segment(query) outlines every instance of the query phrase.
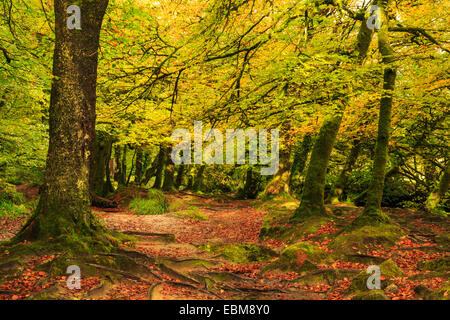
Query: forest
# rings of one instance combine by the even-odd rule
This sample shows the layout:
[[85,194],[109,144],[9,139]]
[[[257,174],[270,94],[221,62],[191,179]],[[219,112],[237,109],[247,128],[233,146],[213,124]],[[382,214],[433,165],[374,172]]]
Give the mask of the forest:
[[435,0],[0,0],[0,300],[448,300],[450,296],[450,180],[449,99],[450,1]]

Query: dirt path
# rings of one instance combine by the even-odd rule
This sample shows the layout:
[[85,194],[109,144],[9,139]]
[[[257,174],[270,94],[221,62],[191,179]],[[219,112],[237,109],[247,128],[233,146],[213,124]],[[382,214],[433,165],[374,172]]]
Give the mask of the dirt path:
[[[151,215],[143,216],[135,215],[131,212],[96,212],[103,219],[108,227],[119,231],[134,232],[139,235],[140,240],[136,245],[136,249],[152,256],[158,257],[170,265],[170,267],[184,274],[203,272],[221,278],[226,278],[226,285],[240,287],[236,292],[223,291],[220,297],[227,298],[284,299],[319,299],[324,297],[324,293],[317,293],[309,291],[294,283],[281,285],[278,278],[274,275],[260,276],[259,272],[262,266],[268,263],[234,263],[221,256],[198,248],[199,245],[230,244],[254,244],[280,251],[282,242],[262,242],[258,238],[263,216],[267,213],[249,206],[249,201],[211,199],[183,194],[169,195],[169,202],[174,203],[182,203],[175,212],[162,215]],[[153,291],[153,298],[168,299],[216,299],[217,297],[171,286],[165,285]],[[194,206],[199,209],[200,214],[207,218],[204,221],[177,216],[177,212]],[[174,234],[174,242],[168,241],[164,237],[143,235],[144,233],[167,234]],[[284,278],[287,282],[291,275],[287,273]],[[190,264],[186,261],[196,261]],[[171,258],[175,260],[163,260]],[[133,287],[132,283],[127,284]]]
[[171,201],[182,201],[186,207],[189,205],[194,205],[199,208],[201,213],[206,216],[208,220],[204,221],[186,219],[177,217],[171,214],[139,216],[135,215],[131,212],[111,212],[107,213],[103,212],[98,213],[105,221],[108,227],[122,231],[133,231],[163,233],[170,233],[175,235],[175,241],[179,243],[205,244],[210,243],[257,243],[259,230],[262,223],[262,218],[266,212],[259,211],[250,207],[242,201],[233,200],[227,200],[222,203],[212,200],[208,200],[200,198],[195,199],[191,196],[185,195],[172,195]]

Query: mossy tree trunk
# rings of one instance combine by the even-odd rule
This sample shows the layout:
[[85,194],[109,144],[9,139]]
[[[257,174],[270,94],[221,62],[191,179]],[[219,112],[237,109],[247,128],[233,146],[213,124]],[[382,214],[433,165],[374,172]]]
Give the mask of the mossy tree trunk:
[[326,212],[324,204],[324,194],[326,174],[329,160],[340,125],[342,118],[342,112],[338,112],[338,113],[325,118],[318,134],[312,151],[302,194],[300,206],[295,210],[293,218],[295,220],[311,216],[326,215]]
[[[291,219],[299,221],[311,216],[327,215],[324,204],[324,196],[326,176],[329,159],[339,129],[343,114],[343,108],[325,118],[313,147],[302,194],[300,206],[295,211]],[[357,54],[354,58],[356,63],[361,64],[365,58],[372,39],[373,33],[367,26],[366,22],[364,19],[361,23],[357,38],[356,47]],[[341,103],[346,104],[347,97],[341,97]]]
[[121,167],[120,172],[121,174],[119,178],[119,184],[124,185],[126,185],[127,181],[127,145],[124,145],[121,153],[122,157],[121,162],[120,161]]
[[[112,161],[111,158],[111,152],[109,155],[109,159],[108,163],[106,167],[106,177],[105,188],[105,192],[103,193],[108,194],[114,192],[115,190],[112,184],[111,177],[111,172],[109,164],[110,161]],[[112,151],[112,147],[110,150]]]
[[143,185],[147,185],[151,178],[155,175],[159,160],[160,155],[158,154],[162,151],[160,150],[158,153],[150,166],[145,172],[142,182]]
[[115,149],[115,158],[116,162],[117,170],[114,176],[115,180],[118,182],[119,186],[122,186],[126,184],[127,174],[127,166],[126,162],[127,158],[127,149],[126,145],[122,146],[116,146]]
[[376,225],[390,222],[389,218],[381,209],[381,202],[383,194],[388,153],[388,147],[390,135],[391,116],[397,69],[394,64],[395,58],[395,53],[389,44],[387,16],[384,11],[390,1],[382,0],[377,2],[379,9],[381,24],[378,34],[378,48],[383,58],[383,64],[385,64],[383,79],[383,90],[380,102],[378,129],[372,172],[372,179],[367,192],[366,203],[363,213],[354,220],[353,225],[359,226],[362,225]]
[[428,191],[432,191],[433,187],[434,184],[437,178],[437,172],[436,167],[433,163],[433,162],[428,159],[423,159],[424,175],[425,179],[425,183],[427,187]]
[[175,167],[173,163],[170,158],[170,148],[167,148],[165,153],[165,157],[164,161],[166,165],[165,164],[164,180],[162,188],[165,191],[169,191],[173,192],[176,191],[174,179],[175,173]]
[[77,2],[82,11],[82,30],[69,30],[66,25],[67,15],[66,11],[71,2],[67,0],[54,0],[55,20],[55,43],[53,63],[53,74],[55,78],[52,84],[49,114],[49,146],[47,158],[45,178],[38,206],[34,214],[21,230],[14,240],[43,240],[74,235],[78,238],[82,237],[97,238],[103,229],[92,214],[90,206],[90,173],[94,152],[97,67],[99,38],[103,17],[109,0],[99,0],[95,1],[81,0]]
[[177,169],[177,174],[175,182],[175,186],[178,190],[180,188],[183,182],[183,180],[185,172],[185,165],[181,164],[180,164]]
[[96,137],[94,156],[93,163],[91,171],[91,192],[99,196],[105,196],[108,192],[108,187],[105,180],[110,158],[112,146],[113,141],[111,136],[104,132],[98,131]]
[[191,190],[192,190],[194,182],[194,175],[193,170],[194,166],[193,165],[189,165],[186,171],[188,180],[187,182],[186,189]]
[[[264,194],[269,196],[272,195],[278,195],[282,194],[289,195],[290,193],[289,179],[290,175],[290,151],[288,148],[280,149],[279,164],[279,169],[273,177],[265,187]],[[254,177],[254,186],[253,186],[256,190],[253,192],[259,192],[261,181],[260,177]],[[253,177],[256,173],[253,169],[252,173]]]
[[440,200],[444,198],[449,189],[450,183],[450,162],[447,158],[447,163],[444,169],[442,174],[438,185],[436,191],[432,192],[427,201],[426,206],[429,210],[435,209],[439,204]]
[[308,156],[311,150],[312,142],[312,134],[306,134],[303,138],[300,146],[294,146],[294,152],[293,161],[291,167],[289,181],[290,192],[300,198],[301,194],[301,177],[305,168]]
[[198,169],[193,182],[193,186],[192,187],[193,191],[200,191],[203,185],[203,174],[206,167],[205,165],[201,165]]
[[145,152],[144,150],[143,154],[142,167],[142,171],[141,175],[140,184],[142,184],[145,178],[145,174],[146,170],[149,166],[149,163],[151,159],[150,154],[149,152]]
[[143,165],[144,155],[142,149],[139,147],[137,147],[136,154],[135,173],[135,180],[134,182],[139,185],[142,179],[143,171]]
[[361,216],[355,219],[355,223],[359,225],[385,223],[389,223],[389,218],[381,210],[381,202],[383,193],[386,169],[390,127],[392,104],[392,93],[395,87],[396,70],[387,67],[384,72],[384,83],[383,88],[384,92],[380,102],[380,107],[378,127],[378,132],[372,171],[372,178],[367,192],[365,208]]
[[446,165],[439,184],[438,190],[438,194],[440,199],[444,198],[444,197],[447,192],[449,188],[450,182],[450,162],[448,159]]
[[116,169],[114,173],[114,180],[116,180],[120,186],[124,184],[122,180],[121,182],[122,172],[122,150],[121,146],[117,145],[114,149],[114,156],[116,164]]
[[333,196],[337,196],[340,201],[345,201],[347,197],[345,190],[347,186],[349,176],[357,160],[360,153],[361,147],[361,143],[359,139],[353,140],[352,146],[349,153],[343,168],[340,174],[331,194]]
[[136,162],[135,161],[137,153],[137,150],[135,150],[132,157],[131,162],[131,167],[128,175],[126,179],[126,186],[128,186],[131,180],[131,175],[132,177],[134,170],[135,172],[135,166]]
[[155,179],[154,183],[153,188],[157,189],[161,189],[163,180],[164,169],[165,165],[166,152],[166,147],[162,146],[160,148],[160,152],[158,153],[155,174]]
[[239,194],[239,198],[246,199],[256,199],[258,195],[262,188],[261,189],[262,176],[261,176],[258,168],[250,165],[247,170],[246,172],[246,176],[244,185],[240,193]]

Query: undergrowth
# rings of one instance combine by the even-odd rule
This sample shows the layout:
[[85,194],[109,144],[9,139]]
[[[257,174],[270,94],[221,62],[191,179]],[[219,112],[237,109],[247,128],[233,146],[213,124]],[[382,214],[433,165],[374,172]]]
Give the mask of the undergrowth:
[[153,215],[162,214],[168,212],[169,204],[166,197],[162,191],[154,189],[150,189],[148,193],[148,198],[138,197],[133,199],[130,204],[130,209],[134,210],[134,213],[140,215]]

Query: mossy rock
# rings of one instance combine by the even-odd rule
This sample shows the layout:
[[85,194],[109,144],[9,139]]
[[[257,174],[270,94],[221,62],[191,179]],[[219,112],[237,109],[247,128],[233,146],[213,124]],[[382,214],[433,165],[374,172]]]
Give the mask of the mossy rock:
[[311,217],[299,223],[293,223],[289,220],[291,215],[284,214],[280,220],[280,216],[274,219],[270,213],[265,219],[260,231],[259,236],[260,239],[270,238],[277,239],[290,243],[290,242],[297,241],[306,235],[315,233],[318,231],[319,227],[331,221],[331,218],[319,216],[317,217]]
[[353,254],[359,252],[363,252],[376,246],[377,245],[381,245],[385,248],[393,246],[401,237],[404,233],[401,228],[393,225],[379,225],[377,226],[365,226],[352,231],[339,234],[330,244],[330,248],[341,254]]
[[16,257],[13,257],[9,258],[2,258],[3,261],[0,264],[0,276],[11,274],[14,274],[24,267],[24,262],[20,260],[21,259]]
[[409,280],[417,281],[420,282],[426,279],[435,278],[444,278],[448,277],[448,270],[444,270],[446,271],[439,271],[421,272],[416,274],[408,277]]
[[371,291],[360,292],[356,294],[356,295],[352,297],[352,300],[389,300],[386,296],[382,290],[369,290]]
[[341,280],[350,276],[353,272],[350,270],[347,272],[342,270],[334,269],[319,269],[312,272],[307,273],[294,281],[300,283],[307,285],[311,285],[321,283],[321,284],[325,283],[329,285],[335,284],[337,280]]
[[446,248],[450,248],[450,232],[439,232],[441,233],[437,233],[435,237],[435,241],[440,245],[441,245]]
[[279,258],[263,268],[262,272],[264,273],[273,270],[290,271],[294,271],[298,273],[317,269],[316,264],[322,263],[331,262],[332,258],[328,252],[322,250],[316,246],[306,242],[300,242],[292,245],[283,250]]
[[430,298],[432,299],[430,300],[450,300],[450,283],[448,280],[447,283],[441,288],[437,290],[434,290]]
[[421,284],[414,288],[414,291],[417,298],[420,298],[424,300],[450,300],[450,283],[448,282],[441,288],[436,290],[432,290],[426,286]]
[[[380,276],[385,278],[385,280],[381,280],[381,288],[387,287],[390,283],[390,279],[394,277],[399,277],[404,276],[403,272],[395,263],[395,262],[389,259],[379,265],[380,269]],[[372,274],[367,273],[366,270],[362,270],[353,280],[348,290],[351,292],[365,291],[369,290],[367,287],[367,280]]]
[[269,260],[277,256],[277,254],[272,250],[268,248],[261,246],[250,244],[212,244],[208,245],[202,245],[198,247],[202,249],[215,254],[222,254],[225,258],[237,263],[242,263],[261,262]]
[[444,258],[439,258],[431,260],[421,263],[418,264],[418,269],[420,270],[437,271],[441,271],[445,272],[450,270],[450,257],[442,257]]

